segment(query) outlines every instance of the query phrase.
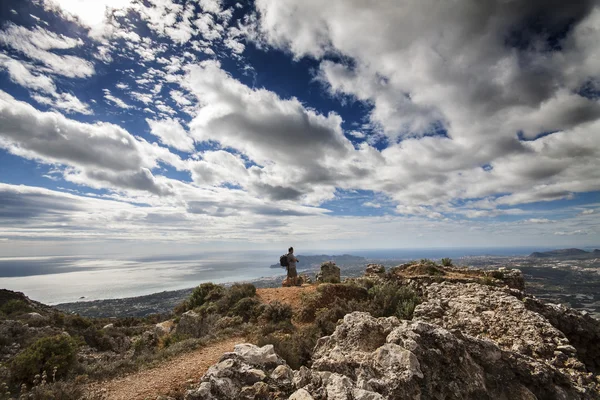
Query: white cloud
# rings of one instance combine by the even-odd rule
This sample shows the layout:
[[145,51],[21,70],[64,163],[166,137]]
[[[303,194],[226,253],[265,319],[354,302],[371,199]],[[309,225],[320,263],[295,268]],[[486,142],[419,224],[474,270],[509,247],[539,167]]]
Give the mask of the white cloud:
[[150,171],[157,166],[159,160],[179,166],[177,157],[171,154],[165,149],[160,149],[136,138],[123,129],[115,125],[105,123],[87,124],[70,120],[57,113],[39,111],[27,104],[16,100],[5,92],[0,91],[0,146],[13,154],[26,158],[50,164],[61,164],[68,167],[65,171],[65,178],[93,187],[100,187],[95,182],[102,182],[113,188],[144,190],[157,194],[167,194],[172,192],[168,183],[155,179]]
[[116,106],[122,109],[130,109],[134,108],[134,107],[124,102],[123,100],[112,95],[109,89],[103,89],[104,97],[105,99],[109,101]]
[[131,5],[134,0],[96,0],[92,1],[78,0],[43,0],[46,8],[62,14],[67,19],[77,21],[82,25],[91,28],[90,35],[94,37],[100,37],[106,33],[108,21],[107,15],[109,15],[115,10],[124,9]]
[[3,54],[0,54],[0,68],[7,70],[12,81],[20,85],[29,89],[38,90],[48,93],[56,93],[56,86],[51,78],[42,74],[33,74],[31,71],[32,67],[18,60],[12,58]]
[[94,75],[95,71],[92,63],[88,61],[78,57],[70,55],[60,55],[50,52],[55,49],[60,50],[69,49],[80,46],[84,43],[80,39],[76,39],[54,33],[39,27],[29,30],[25,27],[9,24],[7,28],[0,32],[0,43],[10,47],[22,53],[31,59],[38,61],[46,65],[50,72],[72,78],[84,78]]
[[150,128],[150,132],[155,136],[159,138],[161,143],[163,144],[185,152],[192,152],[194,149],[194,141],[188,134],[180,123],[180,122],[175,119],[168,118],[161,120],[155,120],[145,119]]
[[78,113],[86,115],[92,115],[93,112],[89,105],[83,102],[73,95],[68,93],[56,93],[53,98],[46,97],[41,95],[31,95],[38,103],[47,105],[55,108],[56,109],[65,111],[67,113]]
[[[258,17],[240,30],[260,47],[266,44],[291,52],[295,58],[312,57],[321,62],[316,76],[332,94],[358,100],[371,107],[368,127],[377,134],[367,139],[372,144],[383,134],[388,143],[379,154],[367,145],[359,148],[357,167],[370,172],[337,180],[337,186],[382,192],[399,204],[398,212],[405,214],[455,213],[470,217],[493,216],[508,212],[494,209],[499,206],[571,198],[574,193],[600,190],[599,159],[600,139],[596,133],[600,122],[599,100],[576,95],[581,85],[590,79],[597,80],[600,65],[592,55],[598,47],[600,8],[589,0],[564,8],[538,1],[531,2],[517,1],[498,4],[464,1],[442,4],[433,0],[392,2],[342,1],[257,0]],[[570,27],[559,49],[548,50],[549,35],[563,33]],[[540,31],[528,31],[522,22],[532,15],[539,16]],[[532,138],[543,132],[562,131],[530,142],[518,140],[517,132],[522,131],[524,138]],[[472,200],[471,206],[456,206],[456,200]],[[349,62],[327,61],[327,53]],[[531,43],[510,43],[516,37]],[[490,209],[477,208],[485,201]]]

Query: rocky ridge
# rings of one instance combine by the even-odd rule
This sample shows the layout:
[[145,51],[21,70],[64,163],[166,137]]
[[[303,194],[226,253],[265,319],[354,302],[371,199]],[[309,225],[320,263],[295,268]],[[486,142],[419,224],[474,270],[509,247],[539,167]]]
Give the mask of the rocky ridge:
[[[522,287],[522,277],[518,271],[501,271],[489,276],[502,286],[481,283],[487,275],[467,274],[461,277],[457,269],[440,268],[441,274],[408,273],[409,266],[388,273],[422,292],[423,301],[415,310],[413,319],[408,321],[390,317],[377,319],[366,313],[358,312],[347,314],[332,334],[318,340],[310,365],[293,372],[269,345],[261,348],[248,344],[237,346],[233,353],[228,353],[204,375],[196,388],[187,392],[186,399],[354,399],[361,400],[384,399],[424,399],[443,398],[466,399],[600,399],[600,378],[598,374],[600,322],[582,313],[556,305],[545,304],[513,287]],[[381,279],[382,269],[370,265],[369,279]]]

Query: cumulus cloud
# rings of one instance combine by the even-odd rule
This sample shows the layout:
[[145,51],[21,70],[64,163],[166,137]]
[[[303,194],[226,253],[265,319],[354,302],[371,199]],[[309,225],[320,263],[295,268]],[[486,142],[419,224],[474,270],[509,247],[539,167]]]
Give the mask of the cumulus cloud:
[[598,162],[600,105],[597,97],[581,94],[581,85],[598,80],[600,66],[592,55],[598,52],[598,25],[600,9],[594,1],[568,3],[554,1],[478,2],[462,1],[444,4],[432,1],[372,2],[273,0],[258,0],[256,24],[246,29],[249,39],[291,52],[297,58],[312,57],[321,62],[315,77],[335,96],[349,97],[370,106],[369,128],[388,139],[387,147],[369,161],[370,170],[377,169],[378,173],[345,185],[386,193],[401,206],[397,212],[427,214],[421,207],[433,207],[442,212],[466,210],[453,205],[456,200],[473,200],[473,209],[466,214],[474,217],[490,213],[476,207],[485,198],[493,207],[573,197],[573,193],[598,190]]
[[162,144],[172,147],[181,151],[190,152],[194,150],[194,141],[188,134],[178,120],[169,118],[161,120],[155,120],[145,119],[150,128],[150,132],[155,136],[158,137]]
[[[74,167],[75,171],[68,171],[67,175],[72,176],[87,177],[91,180],[103,181],[117,188],[147,190],[157,194],[164,194],[170,191],[166,183],[159,182],[152,176],[151,169],[156,167],[158,156],[152,152],[147,143],[140,141],[118,126],[105,123],[87,124],[70,120],[57,113],[39,111],[26,103],[18,101],[6,93],[0,90],[0,146],[12,153],[26,158],[38,160],[50,164],[61,164]],[[92,182],[84,182],[80,178],[79,182],[93,186]]]

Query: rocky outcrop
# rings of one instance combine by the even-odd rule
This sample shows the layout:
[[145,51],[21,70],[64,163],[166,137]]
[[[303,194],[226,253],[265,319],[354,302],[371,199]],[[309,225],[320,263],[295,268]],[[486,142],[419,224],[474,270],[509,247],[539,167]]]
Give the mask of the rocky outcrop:
[[366,313],[356,312],[345,316],[332,335],[320,339],[315,349],[312,367],[293,371],[274,353],[271,345],[260,348],[248,344],[237,346],[234,353],[225,354],[219,363],[209,369],[197,389],[188,392],[185,399],[231,399],[235,398],[308,399],[370,400],[381,399],[435,399],[440,398],[473,399],[595,399],[599,397],[598,384],[590,374],[576,373],[570,374],[547,363],[517,352],[504,349],[492,341],[464,334],[456,330],[450,330],[422,321],[400,321],[394,317],[377,319]]
[[385,275],[385,266],[380,264],[368,264],[365,271],[365,276],[370,277],[381,277]]
[[317,273],[316,277],[316,281],[320,283],[340,283],[341,279],[340,274],[340,268],[333,262],[326,262],[321,265],[321,269],[319,273]]
[[600,399],[600,377],[594,373],[598,367],[599,322],[579,312],[560,306],[546,304],[515,289],[472,283],[446,282],[421,285],[423,302],[415,308],[413,321],[401,321],[394,317],[376,319],[367,313],[355,312],[346,315],[331,335],[319,339],[313,353],[311,365],[292,372],[274,352],[271,346],[260,348],[250,345],[244,345],[229,353],[203,377],[199,387],[188,393],[187,399],[240,398],[339,400],[414,399]]
[[218,363],[210,367],[202,379],[198,388],[188,391],[185,396],[186,400],[202,399],[206,400],[229,399],[286,398],[281,396],[291,393],[293,386],[293,372],[279,356],[275,353],[272,344],[260,348],[251,344],[241,344],[234,347],[234,352],[224,354]]

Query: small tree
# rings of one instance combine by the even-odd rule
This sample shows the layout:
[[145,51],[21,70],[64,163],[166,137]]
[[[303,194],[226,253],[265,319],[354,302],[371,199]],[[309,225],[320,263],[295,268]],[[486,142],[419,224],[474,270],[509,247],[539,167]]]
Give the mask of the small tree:
[[16,383],[31,383],[36,375],[41,375],[44,371],[48,374],[55,372],[55,377],[60,378],[66,376],[69,371],[73,366],[76,360],[77,348],[77,344],[74,339],[67,335],[63,334],[54,336],[41,338],[32,345],[16,356],[11,365],[10,370],[12,380]]
[[442,258],[441,260],[441,264],[444,266],[448,267],[453,265],[452,260],[449,258]]

